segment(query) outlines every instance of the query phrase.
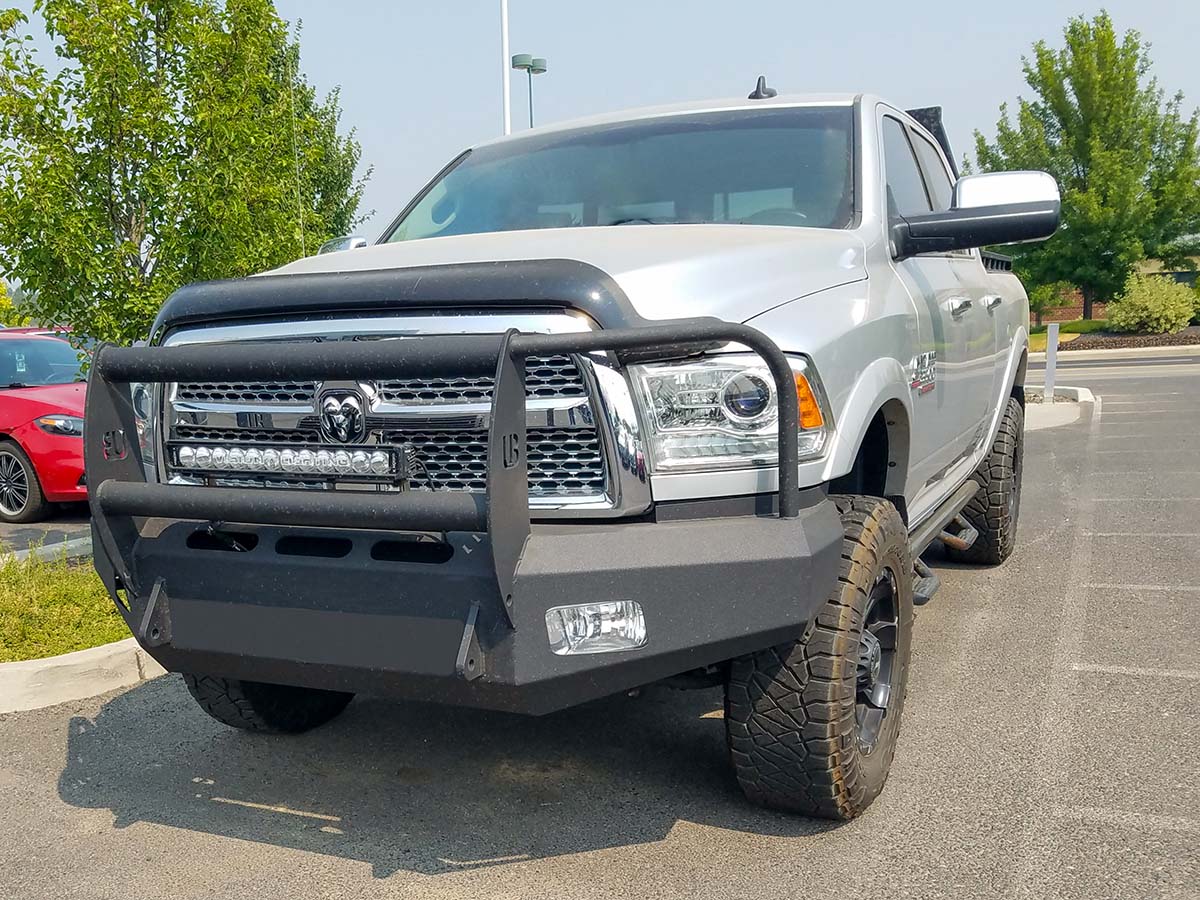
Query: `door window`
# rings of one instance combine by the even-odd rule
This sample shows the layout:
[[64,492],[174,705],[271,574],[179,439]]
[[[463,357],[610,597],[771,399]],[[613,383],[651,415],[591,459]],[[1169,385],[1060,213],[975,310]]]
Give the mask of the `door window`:
[[941,154],[932,143],[921,135],[914,133],[913,137],[916,150],[924,168],[926,179],[933,201],[935,211],[945,211],[950,209],[953,189],[952,183]]
[[898,120],[886,116],[883,121],[883,144],[888,200],[889,217],[914,215],[931,212],[933,208],[915,156],[904,127]]

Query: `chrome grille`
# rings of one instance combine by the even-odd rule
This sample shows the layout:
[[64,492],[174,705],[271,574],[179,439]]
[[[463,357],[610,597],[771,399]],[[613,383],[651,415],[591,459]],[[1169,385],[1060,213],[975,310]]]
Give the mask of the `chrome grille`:
[[298,402],[311,402],[316,392],[316,384],[311,382],[289,383],[181,383],[177,386],[176,395],[177,400],[200,402],[293,403]]
[[[169,469],[172,473],[210,479],[210,484],[333,487],[339,476],[313,474],[303,479],[241,470],[236,476],[185,470],[178,465],[177,449],[188,444],[331,447],[322,437],[315,403],[322,386],[315,382],[182,382],[167,392],[171,421],[166,449]],[[375,381],[364,386],[370,406],[366,417],[370,442],[383,446],[414,444],[422,467],[412,485],[418,489],[482,492],[486,489],[488,432],[479,405],[491,403],[494,378],[449,377]],[[588,386],[574,358],[568,355],[528,358],[526,365],[526,398],[539,402],[528,423],[526,457],[530,497],[552,502],[555,498],[602,501],[608,493],[608,478],[601,437],[594,424]],[[380,488],[390,484],[380,475]]]
[[[598,434],[592,429],[571,430],[528,428],[526,453],[530,495],[547,496],[601,495],[605,489],[605,473]],[[487,432],[392,431],[385,436],[386,443],[408,442],[415,445],[430,486],[437,490],[482,491],[486,488],[487,464]]]

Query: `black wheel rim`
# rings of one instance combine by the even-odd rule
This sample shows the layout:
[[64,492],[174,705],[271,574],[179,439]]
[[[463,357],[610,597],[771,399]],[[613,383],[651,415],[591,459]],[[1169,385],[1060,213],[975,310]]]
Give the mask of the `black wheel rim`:
[[1008,517],[1010,525],[1015,525],[1019,514],[1023,461],[1023,456],[1021,443],[1022,438],[1019,434],[1014,442],[1012,465],[1012,483],[1008,498]]
[[24,466],[16,456],[9,452],[0,452],[0,512],[10,516],[16,516],[22,513],[28,503],[29,493],[29,482]]
[[892,700],[893,689],[896,676],[896,662],[899,627],[896,576],[890,568],[885,568],[876,579],[869,593],[863,628],[860,637],[859,658],[857,666],[856,713],[857,740],[862,753],[868,755],[874,751],[879,742]]

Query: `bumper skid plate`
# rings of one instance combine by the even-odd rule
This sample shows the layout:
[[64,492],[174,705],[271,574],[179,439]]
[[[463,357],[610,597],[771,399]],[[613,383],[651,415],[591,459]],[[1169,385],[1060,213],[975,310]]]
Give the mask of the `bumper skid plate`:
[[[787,360],[775,344],[755,329],[710,319],[688,319],[635,327],[556,335],[509,333],[324,344],[245,344],[99,349],[90,372],[85,445],[96,567],[135,637],[166,669],[542,713],[707,665],[794,637],[819,606],[836,573],[842,531],[833,505],[820,497],[807,504],[797,486],[796,397]],[[780,489],[775,514],[648,522],[530,524],[525,456],[524,358],[534,354],[637,351],[638,359],[678,357],[683,349],[739,342],[760,354],[776,380],[780,402]],[[177,381],[420,377],[448,372],[494,376],[486,493],[309,491],[226,488],[148,483],[139,452],[131,384]],[[643,604],[649,641],[636,650],[574,656],[551,653],[544,622],[547,609],[566,604],[629,599]]]

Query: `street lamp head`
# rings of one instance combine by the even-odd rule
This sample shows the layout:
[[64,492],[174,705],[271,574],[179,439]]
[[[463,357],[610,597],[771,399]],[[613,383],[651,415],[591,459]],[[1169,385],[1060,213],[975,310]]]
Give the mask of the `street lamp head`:
[[517,54],[512,56],[511,64],[513,69],[524,70],[528,70],[532,68],[534,61],[533,57],[529,54]]
[[546,73],[548,66],[546,58],[538,58],[536,57],[532,59],[529,71],[534,75]]

